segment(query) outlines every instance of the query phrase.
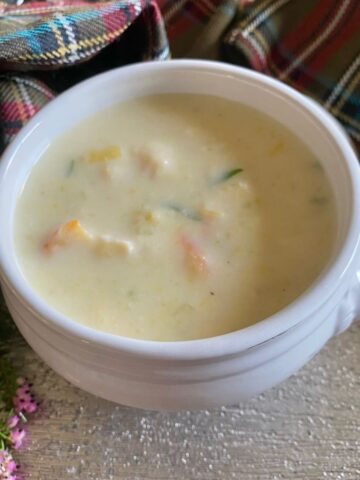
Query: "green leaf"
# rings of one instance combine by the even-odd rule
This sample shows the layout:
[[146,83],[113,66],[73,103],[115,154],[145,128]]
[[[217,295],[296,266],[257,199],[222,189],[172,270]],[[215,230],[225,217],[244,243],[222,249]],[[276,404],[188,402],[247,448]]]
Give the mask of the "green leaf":
[[214,185],[225,182],[226,181],[244,171],[243,170],[242,168],[236,168],[231,170],[230,170],[223,173],[213,182],[213,186]]

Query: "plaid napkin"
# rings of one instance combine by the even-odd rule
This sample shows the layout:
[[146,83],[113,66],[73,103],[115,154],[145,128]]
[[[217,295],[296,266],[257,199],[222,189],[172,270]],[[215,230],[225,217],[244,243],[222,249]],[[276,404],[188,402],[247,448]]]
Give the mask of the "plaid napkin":
[[[3,73],[0,77],[0,116],[5,144],[9,142],[27,120],[31,117],[59,92],[79,81],[109,68],[136,61],[152,59],[166,59],[169,55],[168,45],[161,14],[155,1],[149,0],[136,0],[96,2],[77,0],[66,1],[53,1],[28,2],[19,6],[0,3],[0,67]],[[18,72],[29,72],[26,76]]]
[[278,0],[276,1],[262,1],[247,9],[225,38],[225,57],[228,61],[241,62],[241,58],[245,58],[250,67],[275,77],[317,100],[341,122],[360,148],[360,0]]
[[113,67],[143,60],[168,59],[171,53],[173,57],[216,58],[246,66],[276,77],[317,100],[333,113],[360,147],[360,0],[157,0],[89,1],[77,0],[25,2],[17,0],[22,5],[13,5],[14,0],[0,3],[0,64],[2,72],[0,79],[0,114],[5,142],[10,141],[24,123],[59,92],[83,79]]

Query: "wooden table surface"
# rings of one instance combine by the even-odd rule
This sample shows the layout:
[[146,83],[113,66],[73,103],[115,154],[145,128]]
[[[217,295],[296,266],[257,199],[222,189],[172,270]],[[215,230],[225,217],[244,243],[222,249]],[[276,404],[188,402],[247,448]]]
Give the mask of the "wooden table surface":
[[220,480],[331,479],[360,480],[360,321],[348,331],[334,339],[300,372],[278,387],[248,402],[210,411],[173,413],[161,413],[131,409],[96,398],[73,387],[48,368],[22,341],[13,350],[13,360],[34,381],[34,390],[43,403],[41,412],[33,416],[29,426],[28,446],[16,456],[26,473],[24,477],[39,480],[63,480],[75,478],[79,480],[196,480]]

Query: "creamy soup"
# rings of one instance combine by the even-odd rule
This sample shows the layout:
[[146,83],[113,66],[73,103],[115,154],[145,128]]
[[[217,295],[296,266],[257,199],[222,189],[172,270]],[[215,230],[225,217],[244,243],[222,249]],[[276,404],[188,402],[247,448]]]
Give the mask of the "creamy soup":
[[139,98],[108,109],[79,125],[50,146],[33,169],[18,200],[14,234],[18,257],[25,276],[34,289],[51,305],[76,321],[99,330],[135,338],[166,341],[194,339],[219,335],[249,326],[280,310],[306,290],[319,274],[330,257],[335,231],[335,211],[333,195],[322,166],[306,146],[284,127],[265,115],[242,105],[212,96],[172,94]]

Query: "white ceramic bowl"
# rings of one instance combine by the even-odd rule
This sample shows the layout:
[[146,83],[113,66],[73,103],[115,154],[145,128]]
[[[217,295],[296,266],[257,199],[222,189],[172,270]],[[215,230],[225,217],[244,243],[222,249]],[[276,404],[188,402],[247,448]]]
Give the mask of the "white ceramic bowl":
[[[219,63],[195,61],[171,61],[163,63],[139,64],[111,71],[80,84],[55,99],[30,121],[4,153],[0,169],[0,261],[2,286],[8,307],[20,331],[35,351],[56,371],[72,383],[96,395],[131,406],[168,410],[201,408],[233,403],[259,393],[283,380],[304,365],[332,336],[348,327],[359,311],[359,293],[360,173],[355,154],[339,124],[319,106],[290,88],[272,79],[244,69]],[[229,334],[202,340],[175,342],[157,342],[136,340],[99,332],[76,323],[51,307],[29,286],[22,273],[14,250],[13,222],[16,200],[32,167],[42,153],[54,139],[86,117],[111,105],[137,96],[166,92],[183,92],[213,94],[249,105],[271,116],[288,127],[302,139],[322,162],[334,189],[339,220],[336,243],[332,258],[317,281],[293,303],[278,313],[253,326]]]

